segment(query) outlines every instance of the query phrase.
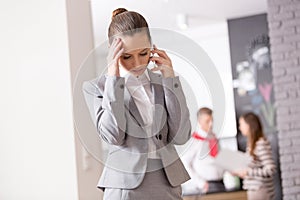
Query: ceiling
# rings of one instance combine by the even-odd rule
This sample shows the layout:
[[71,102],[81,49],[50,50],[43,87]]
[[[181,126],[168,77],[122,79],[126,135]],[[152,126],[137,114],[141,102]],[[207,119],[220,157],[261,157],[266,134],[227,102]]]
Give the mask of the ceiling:
[[95,43],[98,44],[106,39],[107,28],[110,22],[111,14],[113,10],[119,7],[125,7],[126,9],[136,11],[142,14],[146,19],[150,27],[171,29],[175,30],[179,30],[177,23],[177,18],[178,14],[186,14],[189,28],[193,28],[209,24],[217,23],[228,19],[237,18],[258,14],[265,13],[267,9],[267,0],[150,0],[90,0],[92,12],[93,27],[95,36]]

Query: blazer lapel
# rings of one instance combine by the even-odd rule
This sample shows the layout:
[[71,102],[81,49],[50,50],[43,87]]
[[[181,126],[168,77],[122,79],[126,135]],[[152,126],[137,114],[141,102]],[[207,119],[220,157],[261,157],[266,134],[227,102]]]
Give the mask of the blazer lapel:
[[[164,93],[162,83],[161,75],[157,74],[154,73],[149,70],[148,72],[150,79],[151,84],[152,92],[154,96],[154,101],[155,105],[154,106],[153,117],[152,134],[155,135],[159,134],[165,124],[167,119],[167,115],[164,104]],[[153,140],[158,144],[156,145],[160,145],[159,140]]]
[[[166,118],[166,113],[164,109],[164,94],[163,90],[162,83],[161,75],[153,73],[151,70],[147,69],[148,71],[149,76],[150,80],[150,85],[152,92],[154,96],[154,102],[155,106],[153,114],[153,128],[154,134],[159,132],[160,129],[161,131],[162,126],[165,122]],[[124,87],[124,103],[127,108],[132,116],[137,122],[141,127],[144,127],[145,125],[140,113],[127,87]]]
[[151,87],[152,91],[152,93],[154,96],[154,101],[155,105],[159,105],[164,106],[164,94],[162,85],[162,81],[161,76],[160,74],[156,74],[151,71],[152,70],[147,69],[149,74]]

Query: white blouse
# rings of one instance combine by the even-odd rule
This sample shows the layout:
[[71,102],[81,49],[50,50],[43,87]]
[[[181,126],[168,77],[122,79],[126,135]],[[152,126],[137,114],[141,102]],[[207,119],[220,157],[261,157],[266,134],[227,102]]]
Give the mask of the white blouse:
[[149,138],[148,143],[148,158],[153,158],[151,159],[159,158],[159,157],[156,152],[156,146],[153,140],[154,139],[149,137],[152,135],[153,111],[154,107],[154,96],[151,90],[150,84],[150,80],[149,75],[147,69],[146,69],[143,74],[137,77],[134,76],[127,72],[127,73],[123,70],[120,71],[121,76],[126,78],[125,79],[125,84],[129,91],[136,105],[143,120],[145,125],[143,128],[148,136]]

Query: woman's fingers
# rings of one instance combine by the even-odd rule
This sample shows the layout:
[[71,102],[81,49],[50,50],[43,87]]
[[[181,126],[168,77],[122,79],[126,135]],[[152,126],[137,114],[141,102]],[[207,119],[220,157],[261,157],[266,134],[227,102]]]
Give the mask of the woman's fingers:
[[152,61],[153,61],[158,65],[163,64],[165,61],[165,59],[160,57],[153,57],[149,59]]
[[113,59],[118,58],[116,55],[117,55],[122,48],[122,43],[120,39],[118,42],[119,43],[117,43],[113,53]]
[[115,38],[112,42],[112,43],[109,47],[110,53],[111,55],[114,49],[115,49],[117,44],[118,44],[118,38]]
[[118,38],[114,39],[111,46],[110,47],[110,51],[111,55],[116,55],[112,53],[116,52],[115,51],[119,46],[121,42],[122,41]]
[[154,64],[157,64],[159,66],[163,65],[168,67],[172,68],[172,64],[171,61],[161,57],[153,57],[149,59],[154,62],[156,63]]
[[124,51],[124,49],[122,46],[122,40],[119,38],[118,38],[113,41],[111,46],[110,47],[109,52],[107,57],[108,69],[108,75],[117,76],[119,76],[119,59]]
[[161,50],[156,49],[152,50],[153,55],[155,53],[159,54],[157,55],[166,59],[170,60],[170,59],[166,53],[166,52],[162,50]]
[[[151,57],[154,59],[159,58],[161,58],[156,61],[158,62],[167,64],[168,66],[172,67],[172,63],[170,58],[168,57],[167,53],[163,50],[161,50],[157,49],[156,45],[153,45],[154,49],[150,52],[153,54],[155,54],[155,52],[158,56],[159,57],[155,56]],[[158,64],[160,63],[156,63]]]
[[151,71],[159,71],[163,70],[163,67],[162,66],[158,66],[153,68],[152,67]]
[[160,56],[166,59],[170,60],[170,59],[167,54],[164,50],[161,50],[157,49],[156,45],[153,45],[154,49],[152,51],[153,54],[156,53]]
[[161,65],[156,67],[155,67],[150,70],[153,71],[161,71],[161,72],[165,78],[170,77],[175,77],[175,75],[173,70],[174,69],[165,65]]
[[121,48],[117,53],[115,56],[116,62],[118,60],[124,51],[124,48]]
[[118,39],[115,39],[110,47],[109,52],[107,58],[107,60],[109,64],[111,63],[120,57],[119,51],[122,49],[122,43],[121,39],[117,38]]
[[175,76],[172,65],[171,59],[170,59],[165,51],[157,49],[156,45],[153,45],[154,49],[151,51],[154,55],[156,52],[158,56],[154,56],[150,58],[150,60],[156,63],[158,67],[153,68],[152,71],[161,71],[164,77],[173,77]]

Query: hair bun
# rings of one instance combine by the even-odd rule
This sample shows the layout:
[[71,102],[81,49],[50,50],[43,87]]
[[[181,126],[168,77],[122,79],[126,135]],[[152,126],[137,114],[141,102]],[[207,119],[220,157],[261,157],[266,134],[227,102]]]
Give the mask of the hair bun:
[[114,10],[112,14],[112,19],[119,14],[120,14],[127,11],[127,9],[123,8],[118,8]]

